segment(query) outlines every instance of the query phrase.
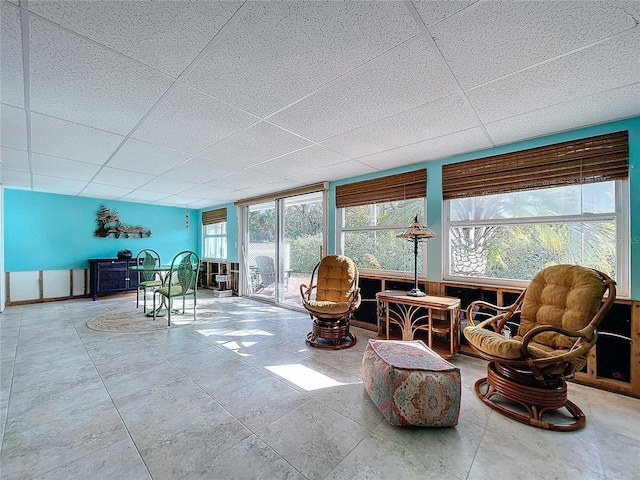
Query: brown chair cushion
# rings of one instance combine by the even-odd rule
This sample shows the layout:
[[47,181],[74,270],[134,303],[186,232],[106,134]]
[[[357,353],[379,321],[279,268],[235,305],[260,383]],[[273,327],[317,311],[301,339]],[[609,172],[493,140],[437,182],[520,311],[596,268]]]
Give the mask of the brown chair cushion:
[[353,292],[354,284],[357,274],[357,269],[352,260],[345,256],[341,255],[332,255],[323,258],[318,268],[316,298],[316,302],[345,302],[349,300]]
[[323,314],[340,314],[349,312],[352,306],[350,302],[338,302],[324,301],[310,300],[305,302],[306,308],[314,313]]
[[[551,325],[568,331],[577,331],[586,327],[593,318],[600,306],[605,287],[599,275],[591,269],[573,265],[556,265],[543,270],[534,277],[527,289],[522,308],[521,320],[518,335],[522,336],[535,327],[541,325]],[[576,340],[554,332],[545,332],[535,337],[536,343],[552,348],[570,348]]]

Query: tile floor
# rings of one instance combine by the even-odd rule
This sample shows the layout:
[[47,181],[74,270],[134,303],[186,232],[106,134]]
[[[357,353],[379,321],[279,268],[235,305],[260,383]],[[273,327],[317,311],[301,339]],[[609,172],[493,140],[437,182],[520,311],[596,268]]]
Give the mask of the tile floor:
[[199,309],[218,305],[219,313],[205,322],[166,331],[122,334],[91,331],[84,323],[100,313],[135,304],[135,297],[125,296],[9,307],[0,315],[1,355],[0,405],[2,432],[0,475],[1,479],[158,479],[539,479],[640,479],[640,400],[572,384],[569,395],[587,413],[587,427],[572,433],[549,432],[526,426],[494,413],[473,395],[473,382],[484,373],[483,361],[462,355],[451,360],[462,369],[463,393],[459,425],[450,429],[391,428],[370,401],[359,381],[360,360],[371,332],[353,328],[359,339],[357,346],[340,352],[307,348],[303,339],[311,324],[307,315],[240,298],[215,299],[205,292],[199,301]]

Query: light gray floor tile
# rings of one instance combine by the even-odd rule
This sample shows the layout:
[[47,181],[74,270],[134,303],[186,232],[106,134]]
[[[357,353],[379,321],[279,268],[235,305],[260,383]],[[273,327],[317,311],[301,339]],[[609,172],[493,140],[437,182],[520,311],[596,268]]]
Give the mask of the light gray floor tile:
[[190,378],[213,398],[217,399],[229,393],[244,387],[247,385],[267,376],[259,369],[243,361],[238,358],[218,364],[191,374]]

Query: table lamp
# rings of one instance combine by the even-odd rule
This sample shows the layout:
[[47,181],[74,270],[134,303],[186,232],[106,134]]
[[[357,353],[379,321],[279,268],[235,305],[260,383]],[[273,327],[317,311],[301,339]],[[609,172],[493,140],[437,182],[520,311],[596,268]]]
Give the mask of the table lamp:
[[407,292],[407,296],[413,296],[420,297],[427,295],[418,288],[417,267],[418,246],[418,242],[431,238],[435,238],[436,234],[432,231],[418,222],[418,217],[416,215],[413,223],[401,234],[397,235],[397,238],[403,238],[414,242],[414,287],[411,291]]

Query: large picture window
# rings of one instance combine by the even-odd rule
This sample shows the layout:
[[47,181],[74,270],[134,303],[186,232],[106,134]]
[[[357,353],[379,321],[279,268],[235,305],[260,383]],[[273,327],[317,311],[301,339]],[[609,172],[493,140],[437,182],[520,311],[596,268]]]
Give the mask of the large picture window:
[[226,208],[203,212],[202,218],[203,228],[203,258],[208,259],[226,260],[227,256],[227,213]]
[[[565,263],[582,265],[603,271],[616,280],[621,294],[628,292],[628,183],[626,179],[628,166],[628,147],[626,135],[613,134],[544,147],[543,155],[539,149],[443,166],[443,188],[447,259],[445,277],[449,279],[481,279],[483,283],[527,282],[540,270],[549,265]],[[497,193],[490,179],[491,174],[495,176],[497,184],[502,184],[503,193]],[[470,168],[479,177],[481,171],[492,172],[485,178],[473,178]],[[516,155],[520,157],[513,164],[508,157]],[[482,180],[487,184],[483,191]]]
[[[396,236],[404,231],[416,216],[422,221],[425,217],[426,170],[415,171],[336,187],[336,205],[338,209],[338,251],[352,259],[360,269],[408,272],[413,273],[413,245]],[[418,273],[422,272],[424,261],[423,252],[418,259]]]

